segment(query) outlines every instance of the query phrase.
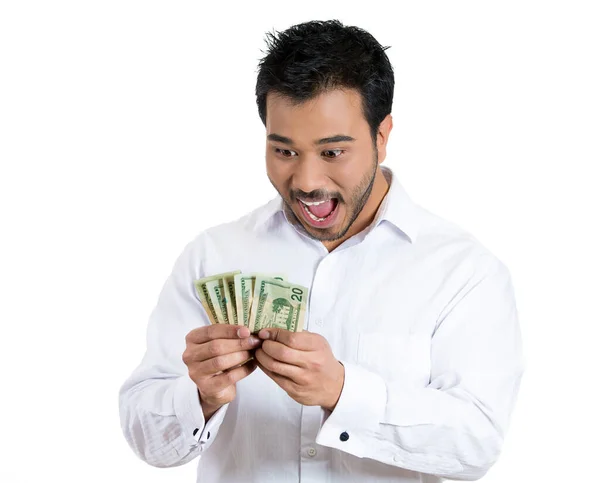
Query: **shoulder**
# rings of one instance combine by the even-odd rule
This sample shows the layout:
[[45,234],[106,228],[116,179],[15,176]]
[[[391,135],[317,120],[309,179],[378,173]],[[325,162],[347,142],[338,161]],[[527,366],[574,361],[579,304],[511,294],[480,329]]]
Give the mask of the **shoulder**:
[[199,264],[204,260],[209,260],[217,255],[221,256],[225,253],[233,253],[243,251],[244,247],[250,246],[257,238],[264,228],[279,211],[280,199],[274,198],[239,218],[206,228],[198,232],[193,239],[188,242],[180,257],[186,259],[187,263]]
[[272,217],[279,211],[280,203],[280,198],[276,197],[237,219],[219,224],[202,231],[196,238],[199,243],[227,244],[232,242],[239,243],[256,237],[269,222]]
[[445,261],[450,264],[454,264],[471,267],[470,269],[484,270],[500,268],[507,269],[503,261],[494,253],[479,239],[471,232],[465,229],[456,223],[434,213],[419,205],[415,205],[420,221],[419,234],[417,244],[421,250],[434,254],[438,261]]

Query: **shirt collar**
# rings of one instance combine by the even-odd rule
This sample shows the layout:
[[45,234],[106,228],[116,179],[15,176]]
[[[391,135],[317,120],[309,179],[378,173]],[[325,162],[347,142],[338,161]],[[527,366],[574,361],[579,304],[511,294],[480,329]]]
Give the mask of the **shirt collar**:
[[[408,237],[412,244],[415,242],[418,231],[418,222],[416,210],[416,206],[400,182],[398,178],[389,167],[383,166],[381,168],[386,179],[389,185],[388,191],[378,210],[373,222],[367,230],[372,230],[384,221],[390,223]],[[282,220],[285,220],[283,209],[283,199],[278,195],[261,208],[256,218],[255,228],[260,229],[268,227],[271,221],[278,217]]]
[[418,228],[419,228],[417,208],[397,176],[389,167],[382,166],[382,171],[388,182],[389,186],[388,192],[382,202],[371,226],[371,230],[384,221],[388,222],[394,226],[408,237],[413,244],[418,234]]

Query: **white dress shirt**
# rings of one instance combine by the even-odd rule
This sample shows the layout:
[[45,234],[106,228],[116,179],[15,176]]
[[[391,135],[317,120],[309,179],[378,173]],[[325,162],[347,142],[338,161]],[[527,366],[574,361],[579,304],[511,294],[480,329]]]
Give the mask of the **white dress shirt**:
[[[371,225],[330,252],[287,219],[280,196],[240,219],[205,230],[184,248],[163,288],[148,323],[147,350],[139,366],[124,383],[119,394],[121,425],[126,439],[137,456],[156,467],[179,466],[199,457],[196,482],[212,483],[361,482],[438,482],[447,479],[474,480],[482,477],[499,456],[523,372],[521,338],[511,276],[506,266],[470,234],[413,202],[389,167],[382,167],[391,186]],[[236,400],[222,407],[206,423],[200,406],[197,389],[181,359],[188,331],[210,323],[192,284],[201,277],[238,269],[244,272],[284,272],[290,280],[311,289],[304,329],[325,336],[336,358],[345,366],[345,379],[339,402],[333,411],[297,403],[259,369],[237,384]]]

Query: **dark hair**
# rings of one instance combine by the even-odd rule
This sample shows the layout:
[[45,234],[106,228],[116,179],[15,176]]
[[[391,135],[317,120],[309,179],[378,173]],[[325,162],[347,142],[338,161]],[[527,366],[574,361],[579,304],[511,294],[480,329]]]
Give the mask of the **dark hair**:
[[257,104],[261,121],[266,127],[266,96],[270,92],[282,95],[297,105],[309,100],[330,89],[343,88],[356,89],[361,94],[363,115],[369,125],[372,139],[375,145],[379,125],[386,116],[391,113],[394,88],[394,77],[393,70],[385,51],[389,47],[383,47],[369,32],[354,26],[345,26],[338,20],[312,21],[294,25],[276,36],[267,32],[268,51],[266,56],[260,60],[256,88]]

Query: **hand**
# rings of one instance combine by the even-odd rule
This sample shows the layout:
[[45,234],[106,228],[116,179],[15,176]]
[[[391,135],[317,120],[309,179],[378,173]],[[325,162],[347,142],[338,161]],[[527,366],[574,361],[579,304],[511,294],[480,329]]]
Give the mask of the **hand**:
[[249,329],[243,326],[215,324],[194,329],[186,335],[186,348],[182,355],[183,361],[188,368],[189,376],[194,382],[198,388],[201,404],[206,421],[223,405],[232,401],[236,395],[236,383],[250,374],[257,368],[254,360],[247,361],[252,357],[251,351],[261,344],[260,339],[250,335]]
[[318,405],[331,411],[335,408],[342,390],[345,372],[343,366],[334,356],[326,339],[318,334],[305,331],[296,333],[281,329],[262,329],[258,334],[259,338],[263,339],[262,346],[256,350],[255,357],[263,372],[282,388],[297,402],[304,405]]

